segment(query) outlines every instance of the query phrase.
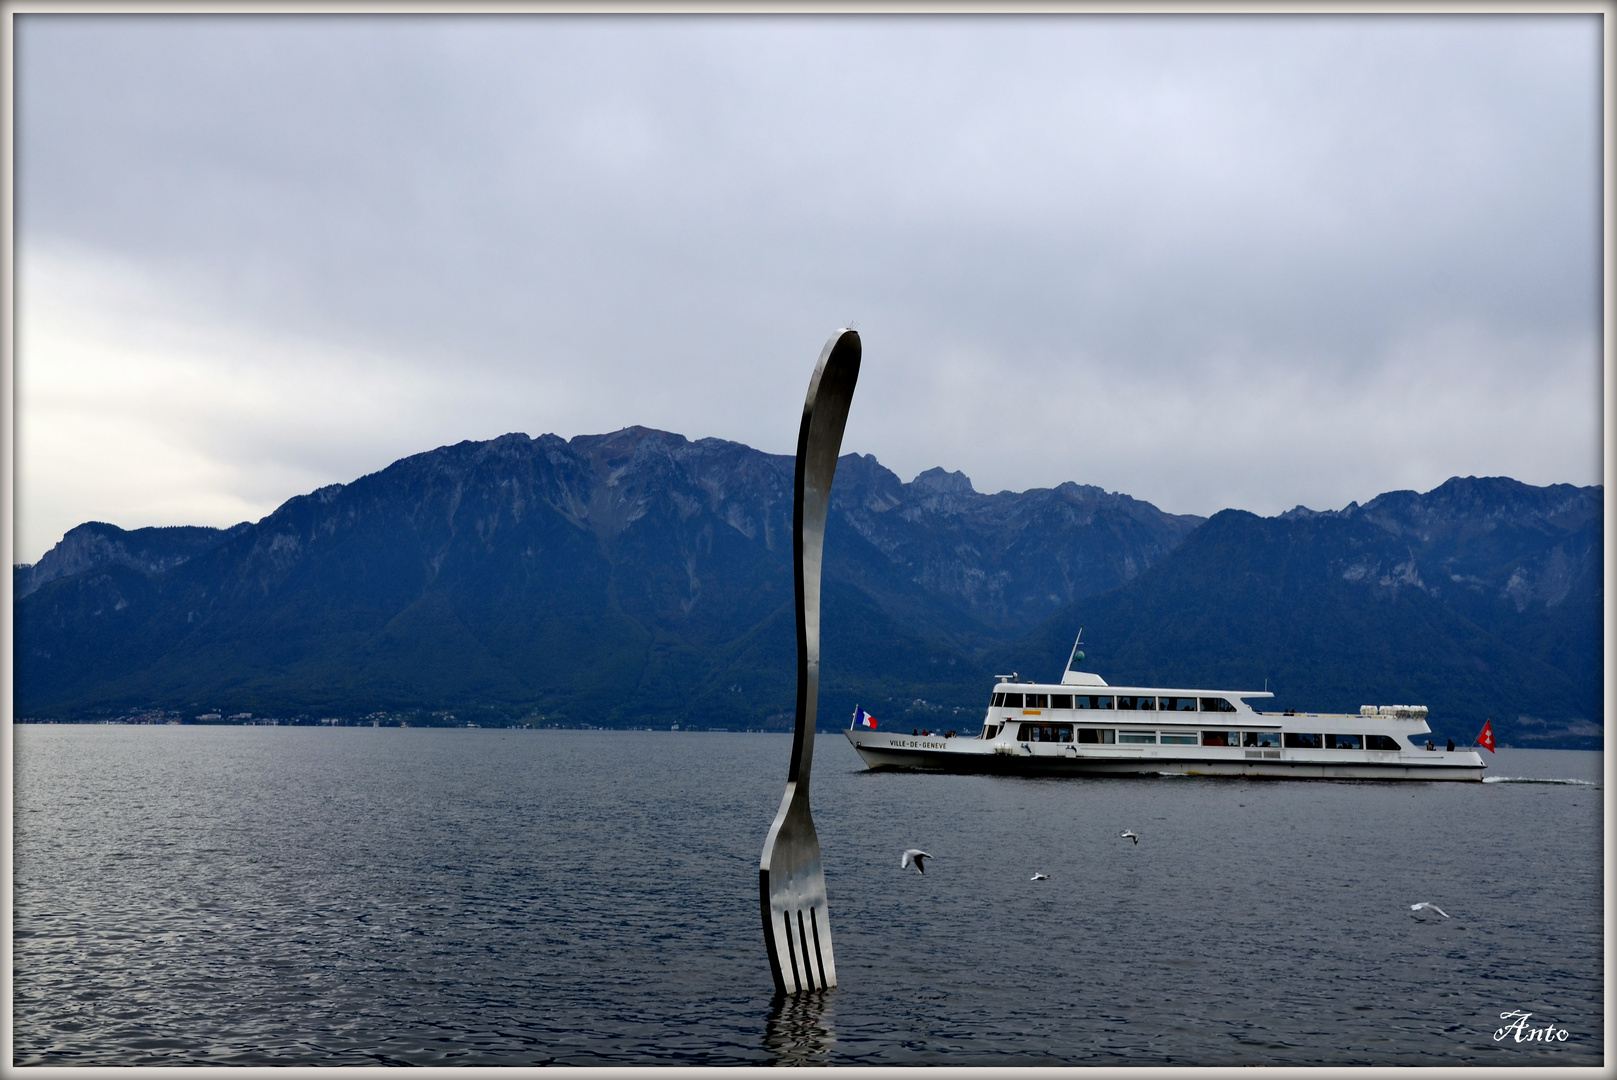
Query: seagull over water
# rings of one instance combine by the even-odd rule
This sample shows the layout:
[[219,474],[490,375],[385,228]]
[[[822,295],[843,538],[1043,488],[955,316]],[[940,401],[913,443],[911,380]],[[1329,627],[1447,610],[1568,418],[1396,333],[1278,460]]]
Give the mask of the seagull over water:
[[1029,880],[1036,881],[1048,880],[1048,875],[1036,871],[1035,873]]
[[908,849],[903,852],[901,859],[901,869],[905,869],[913,865],[918,871],[924,875],[923,859],[932,858],[930,854],[918,849]]
[[1422,902],[1410,905],[1413,912],[1419,912],[1425,909],[1429,909],[1445,919],[1450,917],[1434,904],[1427,902]]
[[1125,829],[1119,834],[1121,838],[1126,838],[1130,839],[1136,844],[1138,844],[1139,838],[1138,834],[1131,830]]

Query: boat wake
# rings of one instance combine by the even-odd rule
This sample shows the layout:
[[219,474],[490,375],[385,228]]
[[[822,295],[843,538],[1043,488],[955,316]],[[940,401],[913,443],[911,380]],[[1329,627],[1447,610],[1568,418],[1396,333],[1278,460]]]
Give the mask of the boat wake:
[[1484,783],[1511,783],[1584,786],[1599,787],[1599,782],[1577,779],[1570,779],[1492,776],[1482,778]]

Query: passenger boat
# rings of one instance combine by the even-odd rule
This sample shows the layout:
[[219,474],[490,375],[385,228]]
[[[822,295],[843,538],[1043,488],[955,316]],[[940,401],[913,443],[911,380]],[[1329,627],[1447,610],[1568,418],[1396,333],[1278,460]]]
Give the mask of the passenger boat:
[[1073,669],[1083,658],[1080,634],[1059,684],[1024,681],[1016,674],[998,677],[981,731],[973,735],[886,731],[856,708],[854,725],[845,734],[868,767],[1043,776],[1117,774],[1164,774],[1376,780],[1481,780],[1486,768],[1478,751],[1434,746],[1423,706],[1362,706],[1357,714],[1257,711],[1247,701],[1273,697],[1269,692],[1108,685],[1099,675]]

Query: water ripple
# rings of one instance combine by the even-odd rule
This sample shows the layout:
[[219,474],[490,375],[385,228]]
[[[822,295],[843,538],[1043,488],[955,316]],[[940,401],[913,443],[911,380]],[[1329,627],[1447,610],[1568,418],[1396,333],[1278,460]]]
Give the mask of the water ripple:
[[[1060,781],[864,772],[840,737],[821,742],[815,791],[842,986],[824,994],[775,1001],[757,927],[756,866],[764,831],[778,804],[790,744],[780,736],[641,733],[23,726],[16,729],[14,860],[14,1062],[33,1065],[1020,1064],[1597,1064],[1603,1059],[1602,800],[1589,791],[1600,756],[1502,750],[1513,776],[1496,785],[1286,783],[1212,779]],[[1496,1042],[1500,1013],[1517,1008],[1571,1032],[1563,1044]],[[897,853],[917,844],[935,853],[925,876],[898,871]],[[1414,900],[1435,900],[1454,918],[1421,923],[1407,909]],[[1117,841],[1124,825],[1142,833],[1139,846]]]

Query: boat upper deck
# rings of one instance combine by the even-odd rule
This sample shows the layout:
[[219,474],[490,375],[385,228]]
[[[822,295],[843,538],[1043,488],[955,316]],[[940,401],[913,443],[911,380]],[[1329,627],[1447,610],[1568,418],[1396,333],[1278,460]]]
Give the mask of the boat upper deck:
[[1230,724],[1262,730],[1298,732],[1311,728],[1334,729],[1325,736],[1326,742],[1338,736],[1379,741],[1381,734],[1397,733],[1407,737],[1428,733],[1425,706],[1362,706],[1357,713],[1280,711],[1257,711],[1245,699],[1273,698],[1271,691],[1235,691],[1153,686],[1111,686],[1095,675],[1069,671],[1062,683],[1036,683],[1001,677],[994,688],[981,738],[993,738],[1011,719],[1047,723],[1170,726],[1216,726]]

